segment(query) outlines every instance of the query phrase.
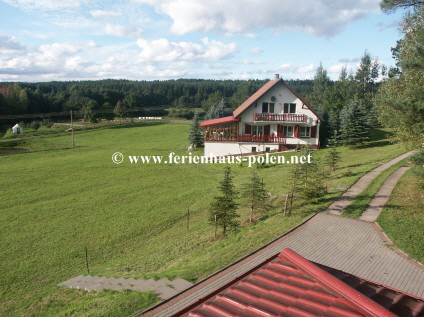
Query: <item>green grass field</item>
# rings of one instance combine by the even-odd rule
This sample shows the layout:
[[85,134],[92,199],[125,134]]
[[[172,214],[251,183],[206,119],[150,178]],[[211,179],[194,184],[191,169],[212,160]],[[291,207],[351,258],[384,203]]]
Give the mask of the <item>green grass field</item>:
[[[132,292],[112,292],[90,293],[57,287],[58,283],[81,274],[86,274],[84,248],[88,247],[91,275],[142,278],[179,277],[195,281],[208,275],[250,252],[296,225],[313,213],[329,205],[333,199],[365,173],[378,165],[404,152],[400,146],[389,142],[390,133],[375,129],[373,142],[369,148],[357,149],[341,148],[343,161],[338,170],[329,181],[329,193],[316,204],[298,200],[293,215],[285,217],[279,212],[282,200],[289,187],[289,167],[285,165],[267,167],[257,171],[272,194],[280,196],[273,202],[276,207],[254,225],[247,225],[248,209],[245,201],[240,200],[242,227],[224,239],[213,240],[213,229],[207,222],[208,208],[222,174],[223,165],[132,165],[127,161],[119,165],[111,163],[111,155],[118,151],[126,155],[168,155],[172,150],[178,154],[185,154],[189,124],[176,122],[163,124],[140,124],[78,132],[75,139],[78,147],[69,149],[70,135],[47,136],[26,141],[18,147],[31,152],[0,156],[0,174],[2,182],[2,194],[0,198],[0,222],[1,226],[0,267],[0,316],[125,316],[148,307],[158,300],[155,295]],[[235,182],[238,187],[248,179],[250,168],[234,165]],[[186,228],[186,208],[191,210],[190,229]],[[325,156],[326,149],[313,153],[316,158]]]
[[423,180],[416,175],[413,168],[406,173],[399,181],[377,221],[385,232],[395,245],[409,255],[424,264],[424,201]]

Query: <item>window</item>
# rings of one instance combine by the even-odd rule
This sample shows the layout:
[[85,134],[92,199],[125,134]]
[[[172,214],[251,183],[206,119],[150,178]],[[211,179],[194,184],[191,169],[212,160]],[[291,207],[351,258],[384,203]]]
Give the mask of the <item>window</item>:
[[265,150],[266,152],[270,152],[270,147],[266,147]]
[[255,135],[263,135],[264,133],[264,126],[252,126],[252,134]]
[[283,132],[284,136],[289,137],[293,137],[294,135],[294,127],[292,126],[283,126]]
[[274,106],[275,104],[273,103],[269,103],[266,102],[262,103],[262,113],[274,113]]
[[284,113],[296,113],[296,104],[294,103],[284,103]]
[[251,152],[256,152],[256,147],[252,147]]
[[309,138],[310,136],[310,127],[300,127],[299,130],[299,137],[302,138]]

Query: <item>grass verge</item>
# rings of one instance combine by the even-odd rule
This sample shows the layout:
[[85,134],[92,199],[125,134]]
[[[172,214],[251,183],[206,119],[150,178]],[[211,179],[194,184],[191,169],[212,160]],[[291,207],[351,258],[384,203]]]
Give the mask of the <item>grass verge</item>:
[[392,241],[396,247],[407,253],[408,255],[424,264],[424,183],[414,171],[415,167],[406,172],[404,176],[400,179],[387,203],[377,221],[383,230]]
[[352,203],[352,204],[345,208],[343,215],[347,217],[355,218],[359,218],[366,209],[373,198],[377,193],[388,177],[398,169],[401,167],[406,165],[410,160],[410,158],[405,158],[379,174],[368,186]]

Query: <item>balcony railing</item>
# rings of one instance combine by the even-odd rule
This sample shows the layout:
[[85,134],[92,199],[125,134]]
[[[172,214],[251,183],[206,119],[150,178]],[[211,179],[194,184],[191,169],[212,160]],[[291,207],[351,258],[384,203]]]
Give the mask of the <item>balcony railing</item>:
[[245,142],[266,143],[272,143],[285,144],[287,140],[283,137],[272,135],[261,135],[245,134],[241,134],[239,135],[238,136],[238,142]]
[[307,118],[307,116],[303,114],[284,114],[264,113],[255,113],[254,116],[254,121],[273,122],[271,121],[286,122],[306,122]]

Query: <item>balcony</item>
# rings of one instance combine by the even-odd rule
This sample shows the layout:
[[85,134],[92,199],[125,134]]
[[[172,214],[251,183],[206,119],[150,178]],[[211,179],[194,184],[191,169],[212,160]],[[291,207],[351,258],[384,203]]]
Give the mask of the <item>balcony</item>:
[[286,139],[284,137],[272,135],[261,135],[245,134],[241,134],[239,135],[238,136],[238,142],[244,142],[265,143],[273,143],[284,144],[286,143]]
[[255,113],[254,116],[254,121],[257,122],[306,122],[307,118],[307,116],[303,114],[285,114],[263,113]]

